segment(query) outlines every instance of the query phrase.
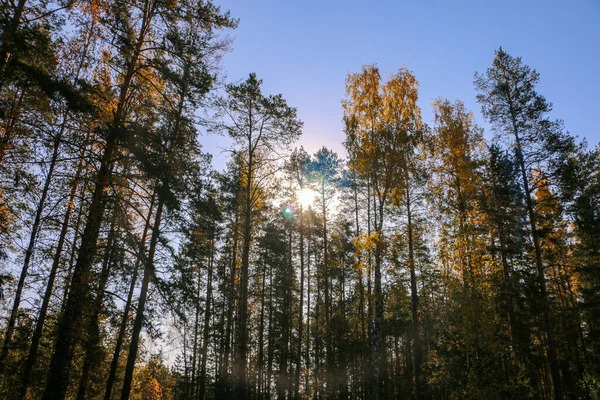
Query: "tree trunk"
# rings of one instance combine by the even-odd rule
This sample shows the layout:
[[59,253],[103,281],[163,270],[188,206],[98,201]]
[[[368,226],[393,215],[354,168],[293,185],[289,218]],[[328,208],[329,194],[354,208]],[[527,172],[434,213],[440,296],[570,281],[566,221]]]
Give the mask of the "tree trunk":
[[102,305],[104,297],[104,293],[110,273],[111,261],[112,253],[116,234],[115,230],[117,210],[118,205],[114,205],[112,210],[111,225],[110,231],[107,240],[107,245],[104,258],[97,291],[96,295],[90,308],[90,313],[87,317],[85,322],[88,326],[88,337],[85,346],[86,351],[82,367],[78,392],[77,393],[77,400],[85,400],[92,367],[97,363],[101,361],[99,355],[100,331],[98,323],[99,316],[102,310]]
[[193,343],[192,348],[192,355],[191,378],[191,382],[190,389],[188,394],[190,398],[196,398],[197,378],[197,373],[196,369],[198,357],[198,343],[200,311],[200,300],[201,288],[200,271],[198,268],[198,274],[196,292],[195,312],[194,323]]
[[306,345],[305,359],[306,365],[305,383],[306,397],[310,398],[311,393],[311,389],[309,383],[309,379],[311,370],[310,347],[311,340],[310,339],[310,327],[311,293],[311,288],[310,283],[311,279],[310,268],[310,242],[310,237],[309,235],[307,254],[307,308]]
[[269,319],[268,342],[268,363],[266,381],[267,379],[267,394],[266,398],[271,400],[271,378],[273,374],[274,343],[273,316],[273,270],[272,266],[269,266]]
[[83,161],[85,145],[80,155],[76,169],[76,173],[72,183],[66,210],[63,220],[61,230],[57,244],[50,273],[35,329],[32,337],[31,344],[25,366],[20,391],[21,399],[26,397],[32,372],[36,362],[40,342],[49,305],[52,295],[54,284],[59,266],[64,245],[68,231],[71,214],[73,209],[78,186],[79,186],[81,174],[83,169]]
[[262,279],[261,290],[260,294],[261,298],[260,318],[259,325],[259,336],[258,343],[259,347],[258,362],[258,398],[261,399],[263,398],[264,352],[264,337],[265,317],[264,313],[265,309],[265,300],[266,278],[267,258],[266,251],[263,257]]
[[215,242],[214,244],[214,237],[211,241],[211,247],[208,268],[208,274],[206,296],[206,306],[204,319],[203,338],[201,356],[200,382],[198,400],[204,400],[205,396],[207,373],[206,369],[208,344],[211,313],[212,289],[212,280],[214,257],[214,252]]
[[12,338],[25,282],[33,253],[36,239],[41,225],[43,211],[55,168],[61,142],[61,137],[66,125],[67,119],[63,120],[62,126],[54,141],[52,155],[48,171],[42,192],[36,211],[35,217],[26,251],[23,265],[17,287],[9,319],[2,349],[0,353],[0,380],[4,376],[8,355],[12,342]]
[[62,296],[60,313],[63,314],[66,307],[67,300],[71,283],[73,269],[76,261],[77,251],[77,242],[79,241],[80,229],[83,217],[83,211],[85,204],[84,198],[86,193],[85,183],[83,183],[80,193],[81,198],[78,209],[76,222],[73,231],[73,239],[69,256],[69,265],[67,269],[67,273],[64,279],[64,287]]
[[51,359],[47,384],[43,397],[46,400],[63,399],[66,393],[77,333],[73,327],[79,326],[81,316],[88,305],[91,270],[97,250],[97,241],[104,214],[106,199],[104,195],[104,191],[110,181],[112,160],[116,145],[114,138],[108,140],[102,160],[100,169],[97,176],[95,188],[86,222],[86,227],[82,236],[79,254],[74,269],[69,293],[64,312],[59,321],[55,349]]
[[144,260],[145,246],[147,235],[149,229],[156,196],[156,192],[153,192],[140,242],[131,280],[128,295],[124,309],[112,359],[106,386],[104,400],[110,400],[112,391],[116,377],[116,372],[118,367],[120,355],[129,319],[129,315],[132,305],[132,301],[138,276],[140,263]]
[[129,60],[120,93],[112,125],[109,130],[100,165],[95,182],[95,187],[91,201],[85,229],[82,238],[78,258],[74,268],[71,286],[63,314],[58,325],[55,349],[50,362],[49,374],[45,391],[43,396],[44,400],[64,399],[67,389],[77,333],[73,328],[79,325],[79,321],[88,304],[91,269],[96,255],[99,232],[104,216],[106,201],[104,193],[110,182],[112,175],[113,156],[117,150],[117,137],[125,118],[126,103],[128,99],[129,89],[138,65],[138,60],[151,17],[148,2],[145,3],[141,26],[136,42],[136,46]]
[[416,399],[421,398],[423,394],[420,375],[422,356],[420,333],[418,314],[418,306],[419,302],[415,270],[412,217],[411,202],[408,176],[406,179],[406,195],[408,239],[408,247],[409,253],[408,262],[410,271],[411,287],[411,304],[413,332],[414,346],[414,374]]
[[[242,260],[240,274],[240,294],[238,306],[238,322],[236,328],[237,348],[236,357],[234,365],[234,373],[236,381],[236,394],[235,398],[238,400],[245,400],[247,391],[246,384],[246,373],[248,338],[248,330],[247,326],[248,318],[248,287],[250,247],[252,238],[252,212],[253,210],[252,203],[253,170],[254,166],[252,144],[250,136],[248,146],[248,163],[247,178],[245,192],[245,203]],[[250,127],[250,132],[252,132],[252,127]]]
[[517,160],[521,171],[523,187],[525,192],[526,202],[526,206],[529,218],[531,233],[534,246],[536,267],[540,284],[543,311],[548,344],[548,351],[547,356],[553,383],[555,400],[562,400],[563,394],[554,338],[553,326],[548,296],[540,243],[540,237],[537,227],[536,216],[531,195],[524,158],[523,154],[514,111],[511,102],[510,106],[516,145]]
[[383,302],[381,280],[381,269],[383,253],[383,224],[384,202],[385,200],[379,190],[376,188],[379,209],[375,208],[376,214],[375,220],[376,222],[375,230],[378,234],[375,250],[375,285],[374,289],[375,303],[375,318],[373,330],[373,340],[374,344],[373,359],[373,398],[377,400],[382,397],[382,376],[381,372],[383,361],[383,333],[382,329],[383,319]]
[[160,233],[160,225],[163,211],[164,201],[159,194],[156,214],[147,258],[145,263],[141,289],[137,308],[127,362],[126,367],[124,381],[121,394],[121,400],[128,400],[129,397],[139,342],[139,338],[143,323],[145,307],[149,286],[150,280],[154,274],[154,258],[157,244]]
[[299,232],[300,236],[299,240],[300,250],[300,289],[299,312],[299,317],[298,340],[296,360],[295,381],[295,399],[299,400],[300,378],[301,357],[302,351],[303,319],[304,288],[304,249],[303,210],[301,205],[300,209],[299,220]]

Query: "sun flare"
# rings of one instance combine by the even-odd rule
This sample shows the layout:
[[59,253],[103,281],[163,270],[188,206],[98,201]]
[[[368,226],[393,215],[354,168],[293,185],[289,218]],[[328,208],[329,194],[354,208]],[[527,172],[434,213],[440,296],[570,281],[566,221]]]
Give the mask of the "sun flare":
[[317,196],[317,192],[311,189],[304,188],[298,192],[298,198],[303,207],[307,207],[312,204]]

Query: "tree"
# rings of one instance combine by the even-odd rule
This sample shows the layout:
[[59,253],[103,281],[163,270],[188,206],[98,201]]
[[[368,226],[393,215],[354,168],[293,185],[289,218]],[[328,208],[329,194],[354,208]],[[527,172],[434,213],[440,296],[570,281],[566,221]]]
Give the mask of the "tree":
[[383,317],[383,298],[381,282],[382,268],[385,244],[384,231],[385,212],[393,191],[402,177],[398,172],[407,166],[403,155],[406,155],[403,140],[410,136],[402,136],[401,133],[414,133],[420,126],[420,111],[416,105],[417,97],[417,81],[409,71],[402,69],[382,85],[378,67],[372,65],[363,67],[362,73],[348,75],[346,83],[346,98],[343,102],[345,127],[347,137],[346,146],[350,158],[349,165],[361,175],[367,177],[374,193],[375,213],[374,227],[375,251],[375,315],[373,331],[373,369],[374,373],[372,387],[377,399],[382,395],[381,374],[384,341],[382,329]]
[[512,139],[518,167],[521,174],[521,184],[524,192],[531,236],[534,248],[535,262],[540,288],[548,347],[548,361],[550,368],[555,398],[559,400],[563,398],[563,393],[555,343],[553,320],[547,286],[534,198],[539,182],[533,174],[534,169],[537,165],[544,164],[548,167],[554,158],[560,155],[560,151],[570,140],[563,136],[560,124],[547,118],[553,106],[534,90],[539,80],[539,74],[524,64],[520,57],[514,58],[500,48],[497,52],[492,66],[486,72],[475,77],[475,85],[479,93],[477,98],[482,107],[482,113],[490,122],[497,133]]
[[406,233],[408,249],[407,265],[410,272],[411,294],[412,338],[414,342],[414,367],[415,395],[417,399],[421,397],[423,392],[423,387],[421,375],[421,367],[423,355],[418,313],[419,307],[415,261],[416,245],[415,213],[419,200],[418,188],[423,179],[417,147],[420,143],[424,128],[421,119],[420,110],[416,104],[418,97],[417,89],[418,83],[413,75],[406,68],[401,70],[392,76],[383,88],[385,108],[384,112],[386,127],[395,137],[392,146],[394,153],[394,167],[399,169],[393,192],[392,202],[399,208],[405,207],[402,211],[406,217]]

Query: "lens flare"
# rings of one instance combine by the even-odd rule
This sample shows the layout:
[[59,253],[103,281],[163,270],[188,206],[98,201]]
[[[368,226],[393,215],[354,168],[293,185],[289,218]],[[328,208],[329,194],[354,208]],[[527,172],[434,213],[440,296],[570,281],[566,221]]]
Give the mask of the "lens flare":
[[295,209],[290,205],[286,206],[285,206],[282,211],[283,215],[285,218],[289,218],[293,217],[295,213]]

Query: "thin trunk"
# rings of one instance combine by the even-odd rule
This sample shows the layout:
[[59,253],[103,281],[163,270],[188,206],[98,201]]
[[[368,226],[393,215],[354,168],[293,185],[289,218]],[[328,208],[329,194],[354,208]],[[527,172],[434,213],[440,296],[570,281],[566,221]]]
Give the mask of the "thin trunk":
[[300,289],[299,312],[299,319],[298,340],[296,361],[295,380],[295,397],[297,400],[301,397],[299,396],[300,382],[300,373],[302,349],[303,323],[303,314],[304,292],[304,247],[303,210],[301,205],[300,209],[299,220],[299,230],[300,238],[299,242],[300,248]]
[[332,381],[333,365],[334,361],[333,357],[332,340],[331,313],[331,298],[329,270],[328,249],[327,216],[325,193],[325,182],[324,178],[321,182],[321,190],[323,222],[323,268],[324,290],[325,321],[326,345],[326,364],[325,373],[326,395],[331,394],[330,390],[332,386]]
[[288,386],[290,378],[288,372],[289,341],[290,325],[290,314],[289,309],[291,305],[289,292],[290,288],[289,280],[291,265],[292,243],[292,232],[290,226],[288,234],[287,260],[283,267],[288,269],[283,282],[281,282],[283,286],[283,298],[282,313],[281,336],[279,346],[280,361],[279,364],[279,372],[277,382],[277,398],[280,400],[284,400],[286,396],[286,390]]
[[0,353],[0,380],[3,377],[6,367],[8,356],[12,343],[12,338],[23,291],[27,275],[34,249],[35,243],[41,224],[43,211],[53,176],[54,169],[57,161],[61,142],[61,137],[66,125],[67,119],[63,119],[62,126],[54,141],[52,155],[48,171],[40,199],[37,208],[25,256],[12,307],[8,322],[2,350]]
[[375,230],[378,234],[375,250],[375,285],[374,289],[375,303],[375,318],[373,330],[373,340],[374,344],[373,359],[373,398],[377,400],[382,397],[382,379],[383,349],[383,333],[382,329],[383,319],[383,304],[381,280],[381,270],[383,254],[383,231],[384,199],[381,192],[375,187],[379,206],[375,208],[376,213],[375,220]]
[[319,265],[317,260],[316,277],[316,289],[315,322],[315,332],[314,336],[315,340],[315,361],[314,384],[314,391],[316,396],[320,395],[321,371],[322,371],[321,364],[321,344],[319,328],[321,299],[320,295],[321,287],[321,278],[319,270]]
[[290,226],[289,237],[289,251],[288,270],[286,290],[286,319],[287,323],[286,332],[287,337],[285,342],[286,350],[286,355],[289,365],[289,369],[287,363],[285,368],[286,372],[287,393],[291,398],[293,391],[293,378],[292,367],[293,363],[292,340],[293,337],[291,333],[293,320],[292,317],[292,299],[293,301],[292,288],[294,272],[292,259],[293,255],[293,249],[292,240],[293,240],[291,227]]
[[266,398],[271,399],[271,380],[273,373],[274,346],[273,313],[273,270],[272,266],[269,266],[269,319],[268,342],[268,362],[266,382],[267,386],[267,394]]
[[502,222],[499,222],[499,235],[501,259],[503,270],[505,303],[506,301],[511,338],[511,342],[513,349],[513,354],[518,355],[519,350],[518,347],[514,305],[514,297],[511,279],[511,269],[506,255],[504,231],[503,232]]
[[261,294],[260,322],[259,323],[259,336],[258,343],[259,347],[258,362],[258,399],[263,397],[264,354],[264,335],[265,317],[264,313],[265,309],[265,299],[266,279],[267,257],[266,258],[266,251],[263,257],[262,280],[260,296]]
[[[363,268],[362,261],[359,256],[358,261],[360,265],[359,270],[359,311],[360,327],[361,349],[360,372],[360,393],[361,397],[364,396],[366,361],[367,353],[366,330],[365,309],[364,311],[365,303],[365,291],[363,279]],[[355,182],[353,194],[355,213],[355,222],[356,226],[355,237],[359,237],[360,233],[359,216],[358,193],[358,186]]]
[[129,397],[139,342],[139,338],[143,323],[145,307],[149,286],[150,280],[154,273],[154,258],[159,235],[160,235],[160,226],[164,204],[164,201],[159,194],[157,210],[153,227],[151,239],[147,258],[145,262],[142,283],[134,324],[125,373],[124,381],[121,393],[121,400],[128,400]]
[[199,400],[204,400],[205,396],[207,373],[206,374],[207,354],[209,335],[211,312],[212,290],[212,280],[214,257],[214,249],[215,245],[214,238],[211,242],[210,256],[208,266],[208,274],[206,294],[206,301],[203,332],[203,339],[201,355],[201,361],[199,394],[198,396]]
[[91,270],[97,250],[97,241],[104,214],[106,199],[103,192],[108,185],[111,176],[110,167],[116,144],[114,140],[110,140],[107,144],[98,175],[95,188],[86,222],[86,227],[83,234],[77,261],[74,267],[69,293],[64,312],[59,321],[56,338],[55,350],[51,359],[46,389],[43,396],[45,400],[61,399],[65,397],[67,386],[69,381],[70,369],[75,347],[76,333],[72,328],[78,326],[81,317],[88,304],[91,275]]
[[140,263],[144,260],[145,245],[148,231],[150,226],[156,195],[155,191],[152,196],[147,215],[134,266],[127,299],[125,305],[121,322],[110,367],[109,374],[107,381],[104,399],[106,400],[110,400],[114,383],[116,379],[116,373],[119,363],[120,355],[124,340],[129,319],[129,315],[132,305],[132,301],[138,276]]
[[[218,395],[221,383],[221,372],[223,369],[224,358],[223,360],[225,339],[225,318],[226,312],[225,299],[224,297],[219,306],[219,331],[215,338],[215,347],[217,347],[217,341],[218,343],[219,351],[217,352],[215,366],[215,379],[216,381],[215,394]],[[219,271],[219,278],[221,282],[219,286],[224,296],[226,293],[226,289],[223,284],[226,278],[226,267],[223,262]]]
[[348,331],[349,331],[346,318],[346,302],[345,298],[346,286],[345,266],[344,255],[342,254],[340,261],[340,265],[342,269],[341,274],[341,281],[340,285],[341,297],[340,311],[341,317],[339,347],[339,373],[341,376],[340,399],[344,400],[348,398],[349,395],[348,390],[348,374],[347,355]]
[[540,284],[543,312],[548,344],[548,351],[547,356],[553,384],[555,400],[562,400],[563,396],[563,392],[558,363],[554,338],[553,326],[546,284],[539,232],[538,232],[536,216],[531,195],[525,163],[520,140],[519,132],[516,121],[516,118],[511,99],[509,98],[510,109],[516,143],[517,160],[521,171],[523,187],[525,192],[527,210],[529,218],[531,233],[534,246],[536,267]]
[[83,363],[78,392],[77,393],[77,400],[85,400],[89,382],[91,370],[94,364],[100,361],[98,353],[100,340],[100,332],[98,322],[99,317],[102,310],[102,305],[104,297],[104,293],[110,272],[111,260],[114,243],[116,234],[115,230],[117,210],[117,206],[115,204],[112,214],[110,231],[107,240],[107,245],[103,262],[97,291],[91,307],[91,312],[86,319],[86,323],[88,326],[88,337],[85,346],[86,352]]
[[60,313],[63,314],[65,310],[68,296],[70,288],[73,269],[76,261],[77,251],[77,244],[80,234],[80,229],[83,217],[83,211],[85,203],[84,199],[86,191],[86,185],[83,183],[80,192],[80,201],[77,213],[77,219],[73,231],[73,240],[71,246],[69,257],[69,264],[67,269],[67,273],[64,279],[64,288],[61,303],[61,308]]
[[[235,398],[238,400],[245,400],[247,391],[246,372],[248,344],[248,287],[250,247],[252,238],[252,197],[254,158],[251,136],[250,135],[248,146],[248,166],[245,193],[245,203],[242,260],[240,274],[240,296],[238,306],[238,322],[236,328],[237,348],[234,366],[234,373],[236,381],[236,393]],[[248,132],[252,132],[252,125]]]
[[310,236],[308,241],[307,258],[307,308],[306,345],[305,359],[306,365],[305,383],[306,397],[310,399],[311,392],[309,383],[309,379],[311,370],[310,349],[310,330],[311,290],[310,283],[311,279],[310,268]]
[[200,311],[200,296],[201,292],[200,275],[200,271],[198,271],[198,277],[196,291],[196,301],[195,308],[194,327],[192,353],[191,380],[190,390],[188,394],[191,398],[195,398],[196,389],[197,383],[197,377],[196,368],[198,356],[198,343]]
[[410,271],[411,287],[411,304],[413,332],[414,348],[414,365],[415,392],[417,400],[423,396],[420,374],[422,358],[421,344],[418,314],[418,307],[419,303],[415,270],[413,235],[411,201],[408,177],[406,179],[406,203],[407,211],[408,245],[409,254],[408,261]]
[[138,65],[138,61],[151,18],[150,3],[146,2],[144,8],[140,31],[136,41],[136,46],[127,65],[127,70],[125,74],[112,124],[109,130],[95,183],[95,187],[91,201],[85,229],[82,238],[77,261],[74,268],[72,281],[64,312],[58,324],[55,349],[51,359],[46,388],[43,395],[44,400],[64,399],[70,376],[70,370],[75,348],[76,333],[72,327],[79,326],[79,321],[88,304],[91,276],[91,270],[97,250],[99,232],[103,220],[106,203],[105,191],[109,184],[112,177],[112,167],[114,154],[117,150],[117,136],[125,118],[125,110],[130,87]]
[[85,145],[80,155],[76,169],[76,173],[72,183],[66,210],[63,220],[61,230],[57,244],[50,273],[35,329],[33,334],[30,348],[24,369],[23,378],[20,390],[20,395],[23,399],[26,397],[32,372],[36,362],[37,354],[43,331],[45,321],[54,286],[54,284],[58,270],[64,245],[68,231],[71,214],[73,209],[83,167],[83,160],[85,149]]
[[235,300],[235,283],[237,271],[237,254],[238,236],[237,232],[239,223],[239,209],[236,204],[235,219],[233,230],[233,235],[232,254],[230,276],[230,281],[228,285],[227,325],[225,334],[224,357],[224,361],[220,375],[220,381],[221,397],[225,397],[225,392],[230,389],[229,368],[231,345],[231,340],[234,316]]
[[[367,258],[368,256],[367,265],[367,332],[368,336],[367,340],[369,344],[370,350],[368,354],[368,358],[366,361],[369,367],[365,377],[365,385],[363,389],[364,392],[367,396],[371,391],[373,370],[372,367],[372,359],[373,355],[372,351],[373,335],[373,318],[372,273],[372,252],[369,247]],[[367,234],[370,238],[372,231],[372,223],[371,200],[372,196],[370,180],[367,180]]]

